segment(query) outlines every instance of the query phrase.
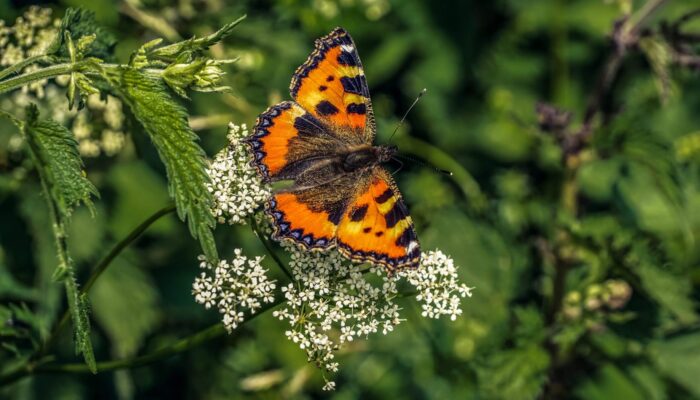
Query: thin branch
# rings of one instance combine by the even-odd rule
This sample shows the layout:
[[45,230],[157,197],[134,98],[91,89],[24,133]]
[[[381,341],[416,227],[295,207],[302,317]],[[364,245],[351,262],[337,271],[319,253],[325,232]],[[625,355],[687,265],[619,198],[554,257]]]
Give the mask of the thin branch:
[[615,46],[605,65],[587,105],[581,129],[575,134],[570,136],[565,145],[565,152],[570,153],[578,151],[582,145],[592,133],[592,126],[596,116],[600,113],[603,101],[616,78],[623,60],[627,54],[629,49],[636,45],[639,39],[640,31],[653,14],[668,2],[668,0],[649,0],[642,8],[629,18],[618,23],[613,34]]

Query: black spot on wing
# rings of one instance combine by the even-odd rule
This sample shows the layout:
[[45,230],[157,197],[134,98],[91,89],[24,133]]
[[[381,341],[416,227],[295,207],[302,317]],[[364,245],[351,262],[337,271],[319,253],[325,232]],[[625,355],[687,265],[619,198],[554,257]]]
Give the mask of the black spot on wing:
[[371,228],[369,227],[365,227],[364,229],[363,227],[363,232],[365,233],[369,233],[371,230]]
[[352,222],[357,222],[364,218],[366,214],[368,209],[368,205],[366,204],[359,207],[354,208],[349,215]]
[[354,77],[349,77],[345,76],[340,78],[341,83],[345,91],[349,93],[357,94],[361,95],[365,95],[365,91],[366,83],[364,75],[358,75]]
[[410,225],[409,227],[407,227],[397,239],[395,243],[398,246],[403,247],[407,247],[412,241],[416,241],[417,237],[414,230]]
[[380,196],[376,197],[376,201],[380,204],[382,204],[389,200],[394,194],[391,188],[387,188]]
[[341,51],[337,58],[338,63],[342,65],[351,66],[357,66],[358,64],[356,59],[353,53],[345,51]]
[[398,222],[402,220],[408,216],[408,211],[402,201],[396,201],[390,211],[385,215],[385,219],[387,228],[391,228],[395,226]]
[[381,237],[384,233],[383,231],[377,231],[379,232],[375,232],[375,236],[377,237]]
[[344,212],[344,209],[340,207],[337,207],[331,211],[328,216],[328,220],[334,224],[337,225],[339,224]]
[[366,108],[365,104],[361,104],[351,103],[346,106],[347,113],[362,114],[366,114]]
[[320,85],[319,87],[319,91],[323,92],[323,91],[327,90],[327,86],[323,85]]
[[334,81],[335,78],[331,75],[328,75],[326,79],[327,82],[331,82]]
[[324,116],[333,115],[339,112],[338,108],[333,105],[333,104],[326,100],[323,100],[316,105],[316,112],[320,115]]

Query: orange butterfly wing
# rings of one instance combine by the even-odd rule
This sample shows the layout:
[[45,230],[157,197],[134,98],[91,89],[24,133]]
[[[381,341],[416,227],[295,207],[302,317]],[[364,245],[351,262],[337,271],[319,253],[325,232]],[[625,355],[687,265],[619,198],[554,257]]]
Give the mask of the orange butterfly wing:
[[286,179],[293,179],[305,167],[304,160],[325,155],[328,151],[338,147],[341,143],[337,138],[328,132],[328,128],[321,122],[305,110],[298,104],[291,101],[286,101],[270,107],[259,116],[252,135],[244,140],[250,146],[254,158],[252,164],[258,171],[264,181],[274,181]]
[[360,59],[353,41],[349,34],[342,28],[337,28],[329,34],[315,41],[315,49],[306,61],[295,72],[290,87],[291,97],[317,118],[333,128],[336,134],[344,136],[346,140],[355,143],[372,143],[374,136],[375,126],[369,91]]
[[352,198],[357,182],[364,180],[359,173],[339,174],[337,178],[324,184],[305,189],[278,193],[274,194],[267,204],[266,212],[273,218],[275,232],[273,236],[278,239],[289,239],[309,249],[326,248],[334,246],[337,227],[347,207],[348,199]]
[[353,260],[383,265],[392,270],[407,266],[416,267],[420,259],[419,246],[410,216],[390,175],[380,167],[349,172],[344,170],[337,156],[371,144],[375,134],[375,125],[369,92],[361,63],[353,41],[349,34],[341,28],[336,28],[333,32],[315,42],[315,50],[295,72],[290,87],[291,95],[295,102],[288,101],[272,106],[259,116],[252,136],[246,140],[254,155],[253,164],[265,181],[294,180],[296,185],[287,191],[274,194],[267,204],[266,212],[274,220],[274,238],[290,240],[309,249],[327,248],[337,245],[341,253]]
[[385,266],[392,270],[404,267],[417,267],[420,260],[420,248],[411,218],[398,190],[390,175],[382,167],[375,167],[367,183],[348,206],[338,226],[336,234],[338,249],[347,257],[357,261],[367,261]]

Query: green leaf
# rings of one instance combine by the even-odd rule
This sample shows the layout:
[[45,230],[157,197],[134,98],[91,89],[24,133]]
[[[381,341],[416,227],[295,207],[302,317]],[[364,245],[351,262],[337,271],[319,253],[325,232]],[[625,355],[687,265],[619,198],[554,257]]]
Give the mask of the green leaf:
[[76,355],[82,354],[85,361],[92,373],[97,373],[97,368],[90,337],[89,306],[87,296],[79,292],[77,283],[74,276],[71,274],[64,279],[68,302],[73,324],[73,329]]
[[38,346],[40,320],[29,308],[26,304],[8,304],[6,305],[0,305],[0,342],[4,348],[19,357],[28,352],[35,350]]
[[629,378],[625,372],[612,364],[606,364],[591,378],[584,381],[576,388],[575,393],[577,398],[589,400],[622,399],[631,400],[648,398],[638,385]]
[[0,298],[14,298],[26,301],[36,300],[37,296],[37,291],[30,287],[26,286],[15,278],[6,266],[4,250],[0,246]]
[[[154,49],[149,51],[149,57],[170,63],[177,59],[181,62],[190,61],[194,59],[198,55],[213,45],[219,42],[231,34],[234,27],[244,20],[247,17],[244,15],[236,20],[225,25],[217,31],[209,35],[200,38],[194,37],[190,39]],[[188,56],[186,60],[181,59],[183,54]]]
[[87,180],[82,169],[83,164],[78,151],[78,144],[71,132],[57,122],[49,119],[39,121],[37,107],[31,104],[27,109],[28,119],[23,129],[28,143],[36,160],[36,168],[42,169],[42,174],[46,179],[50,194],[59,211],[63,217],[69,216],[75,206],[82,202],[92,209],[91,196],[97,196],[98,192],[91,182]]
[[[121,358],[135,354],[147,335],[152,332],[161,317],[158,308],[158,293],[154,284],[146,273],[141,269],[125,260],[124,256],[113,260],[112,267],[107,270],[95,284],[91,292],[91,297],[95,318],[110,338],[115,353]],[[129,296],[124,296],[124,290],[129,290]]]
[[218,260],[212,231],[215,221],[210,209],[212,202],[211,195],[205,186],[209,178],[205,171],[206,165],[205,153],[196,142],[198,138],[189,126],[185,109],[175,102],[168,93],[163,81],[158,77],[130,68],[120,68],[116,74],[108,75],[122,95],[122,99],[127,103],[136,117],[150,136],[166,168],[168,178],[170,195],[175,199],[179,217],[183,220],[187,219],[189,229],[194,238],[198,238],[205,254],[211,260]]
[[64,32],[69,32],[71,39],[75,42],[79,42],[81,38],[88,36],[94,35],[95,40],[85,46],[81,53],[85,57],[94,57],[105,60],[110,60],[117,41],[113,35],[100,27],[95,20],[94,12],[83,9],[68,8],[65,13],[62,19],[58,34],[47,51],[48,54],[53,54],[65,58],[69,57],[69,53],[68,44],[64,38]]
[[671,93],[672,81],[670,70],[673,60],[673,50],[669,43],[657,36],[648,36],[639,40],[639,46],[643,53],[646,57],[653,70],[658,91],[662,100],[666,101]]
[[689,280],[682,277],[676,276],[648,262],[642,260],[634,270],[639,277],[643,287],[649,295],[658,303],[669,311],[682,323],[688,324],[698,321],[698,316],[694,310],[694,304],[690,297],[692,288]]
[[486,366],[477,370],[485,398],[500,399],[535,399],[541,392],[546,380],[546,372],[550,363],[549,355],[540,345],[532,343],[522,347],[495,353],[489,356]]
[[700,358],[698,355],[698,349],[700,349],[700,333],[694,333],[676,337],[665,341],[659,341],[651,344],[649,348],[650,355],[658,370],[695,395],[695,396],[700,397]]

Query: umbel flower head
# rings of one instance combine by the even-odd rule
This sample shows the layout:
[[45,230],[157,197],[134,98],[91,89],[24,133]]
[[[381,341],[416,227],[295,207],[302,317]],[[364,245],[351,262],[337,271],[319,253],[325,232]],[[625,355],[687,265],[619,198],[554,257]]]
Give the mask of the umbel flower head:
[[[245,315],[258,311],[264,303],[281,302],[281,306],[273,312],[274,317],[288,324],[284,335],[306,353],[309,360],[323,371],[326,382],[323,390],[333,390],[336,383],[325,377],[326,373],[336,373],[339,367],[336,357],[337,351],[349,342],[365,339],[374,334],[389,334],[403,321],[398,298],[412,297],[421,303],[423,317],[431,318],[449,317],[452,321],[462,314],[461,299],[471,296],[471,288],[460,282],[453,259],[438,250],[423,253],[420,266],[415,269],[406,269],[392,275],[387,274],[385,268],[351,262],[334,249],[321,252],[311,252],[285,242],[280,245],[289,255],[288,265],[281,265],[292,281],[282,285],[275,294],[276,282],[268,278],[259,257],[252,259],[245,257],[238,248],[232,261],[222,261],[215,268],[203,260],[201,265],[206,271],[195,280],[193,291],[196,301],[208,308],[217,307],[228,330],[232,330],[245,321]],[[230,145],[217,155],[208,170],[212,182],[210,187],[215,199],[213,211],[220,223],[244,224],[248,217],[256,218],[257,234],[269,237],[272,230],[260,212],[256,213],[271,193],[262,183],[249,163],[250,156],[240,140],[248,134],[246,127],[231,124],[230,129]],[[412,286],[409,291],[398,289],[404,286]]]
[[229,126],[229,145],[217,154],[207,170],[210,180],[207,188],[213,195],[214,202],[212,211],[219,223],[240,224],[245,224],[246,218],[254,213],[270,194],[269,189],[261,183],[255,170],[249,165],[249,155],[245,147],[240,140],[248,135],[248,130],[245,124],[239,126],[232,123]]
[[205,257],[200,257],[200,268],[212,273],[202,272],[193,285],[193,293],[196,302],[203,304],[206,309],[216,307],[222,315],[223,324],[229,332],[237,328],[244,319],[245,313],[254,314],[262,307],[263,303],[272,303],[274,299],[273,293],[276,287],[275,280],[269,280],[266,274],[267,270],[260,265],[262,257],[248,258],[242,254],[241,249],[234,249],[234,258],[230,261],[222,260],[215,266],[206,261]]
[[[110,157],[122,151],[125,146],[127,137],[123,121],[125,116],[122,110],[122,103],[116,96],[93,94],[88,97],[86,109],[80,111],[70,110],[65,107],[65,86],[69,84],[70,76],[66,75],[50,80],[46,79],[38,80],[3,98],[1,105],[4,110],[15,110],[16,114],[21,115],[26,106],[33,103],[38,105],[42,115],[49,115],[53,120],[70,127],[79,145],[79,151],[82,157],[93,158],[102,155]],[[22,61],[26,58],[45,54],[58,33],[61,20],[52,16],[52,9],[30,6],[22,16],[18,17],[13,26],[6,26],[4,21],[0,19],[0,67],[7,67]],[[9,152],[19,152],[24,144],[21,134],[14,134],[9,139],[8,148]],[[31,72],[41,67],[34,64],[25,68],[22,72]]]

